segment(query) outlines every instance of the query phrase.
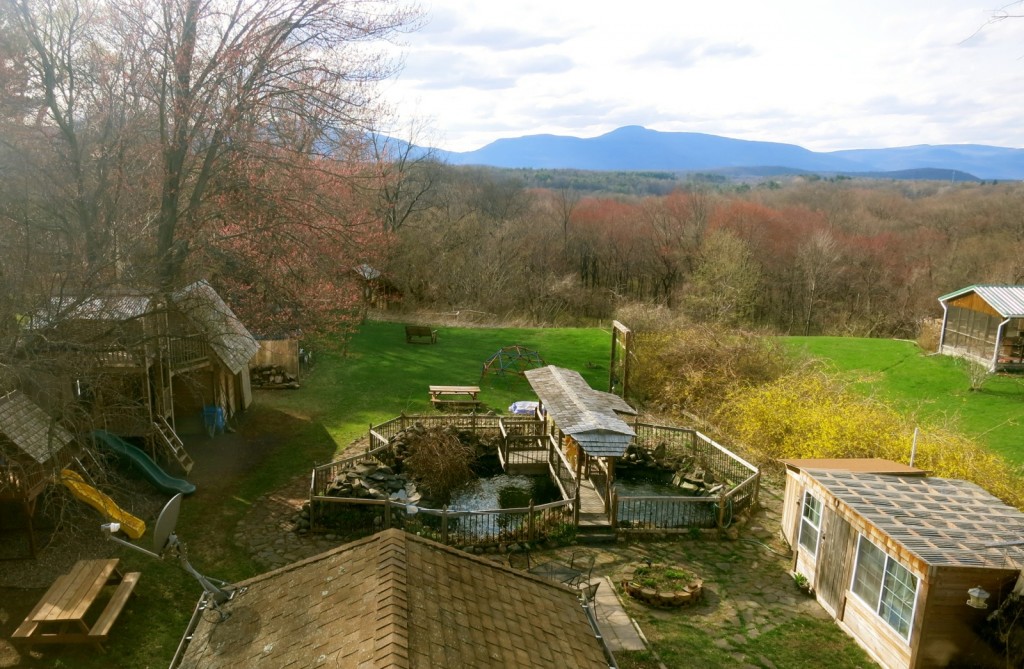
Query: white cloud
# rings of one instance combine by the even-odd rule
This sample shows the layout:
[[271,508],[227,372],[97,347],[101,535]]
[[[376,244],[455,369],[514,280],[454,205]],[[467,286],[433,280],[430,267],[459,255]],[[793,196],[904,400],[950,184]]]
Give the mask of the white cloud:
[[433,0],[424,29],[407,37],[406,70],[386,88],[388,97],[402,115],[430,118],[446,149],[470,151],[498,138],[543,133],[594,136],[631,123],[660,130],[705,132],[739,138],[788,142],[819,150],[944,143],[984,143],[1024,147],[1024,126],[1016,120],[1024,104],[1024,18],[991,23],[992,6],[973,0],[867,0],[839,3],[799,0],[667,3],[657,0],[567,2],[563,0]]

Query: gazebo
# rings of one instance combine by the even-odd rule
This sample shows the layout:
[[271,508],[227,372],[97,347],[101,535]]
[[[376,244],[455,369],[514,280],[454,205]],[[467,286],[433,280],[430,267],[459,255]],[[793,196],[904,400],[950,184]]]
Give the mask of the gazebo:
[[24,515],[31,554],[35,558],[36,550],[32,522],[38,497],[58,472],[71,461],[74,440],[72,435],[23,394],[18,391],[12,391],[0,397],[0,503],[19,505]]
[[975,285],[941,296],[939,300],[943,308],[943,318],[938,353],[969,358],[986,366],[990,371],[1011,370],[1024,371],[1024,285]]

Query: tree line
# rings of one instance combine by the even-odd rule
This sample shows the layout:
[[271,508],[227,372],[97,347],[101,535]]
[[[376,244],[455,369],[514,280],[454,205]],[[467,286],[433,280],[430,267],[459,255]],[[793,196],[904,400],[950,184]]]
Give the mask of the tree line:
[[666,307],[699,322],[768,329],[782,333],[914,337],[923,319],[941,314],[937,296],[976,283],[1019,283],[1024,280],[1024,188],[1015,183],[988,184],[856,179],[827,180],[796,177],[769,185],[681,183],[664,195],[627,195],[530,186],[519,171],[421,164],[407,166],[406,174],[431,170],[432,191],[397,229],[394,252],[383,273],[405,308],[443,311],[476,310],[501,318],[563,324],[610,319],[617,307],[635,302]]

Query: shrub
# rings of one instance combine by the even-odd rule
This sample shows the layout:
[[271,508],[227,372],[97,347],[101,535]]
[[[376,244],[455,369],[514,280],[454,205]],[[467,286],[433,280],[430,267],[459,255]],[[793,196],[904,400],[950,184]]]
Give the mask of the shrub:
[[773,381],[788,368],[788,362],[771,339],[731,329],[692,325],[665,331],[641,332],[635,336],[635,365],[631,374],[633,393],[631,399],[651,410],[677,416],[689,413],[705,419],[714,414],[729,395],[741,388]]
[[[763,467],[776,466],[779,458],[844,458],[877,457],[908,463],[913,442],[914,422],[880,402],[857,395],[819,369],[809,368],[795,371],[760,386],[741,388],[733,391],[716,416],[719,427],[747,449],[750,457]],[[1004,460],[973,441],[944,426],[928,426],[918,434],[914,465],[941,477],[974,481],[1007,503],[1019,507],[1024,506],[1024,489],[1020,476]]]
[[474,477],[471,466],[476,458],[476,449],[474,445],[465,444],[460,440],[457,432],[447,428],[432,428],[416,434],[408,440],[408,453],[404,461],[404,465],[410,474],[431,498],[441,503],[446,503],[450,499],[451,493]]

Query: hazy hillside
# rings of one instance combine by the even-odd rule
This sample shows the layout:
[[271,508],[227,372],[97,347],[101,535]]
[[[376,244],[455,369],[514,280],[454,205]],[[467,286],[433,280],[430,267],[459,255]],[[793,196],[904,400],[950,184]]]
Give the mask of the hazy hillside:
[[442,158],[454,165],[481,165],[511,168],[603,170],[635,171],[656,170],[679,172],[728,170],[734,172],[739,168],[757,169],[762,173],[804,171],[822,174],[838,174],[896,178],[921,178],[951,180],[991,179],[1010,180],[1024,179],[1024,150],[980,145],[925,145],[884,149],[860,149],[818,153],[792,144],[741,140],[699,133],[663,132],[628,125],[598,137],[584,139],[570,136],[536,135],[498,140],[479,149],[467,152],[438,151]]

